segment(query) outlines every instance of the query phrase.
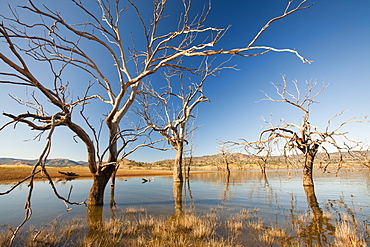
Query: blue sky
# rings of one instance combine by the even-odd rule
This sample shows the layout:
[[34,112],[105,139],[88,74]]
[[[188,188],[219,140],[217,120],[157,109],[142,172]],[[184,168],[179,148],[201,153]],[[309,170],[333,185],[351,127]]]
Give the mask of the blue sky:
[[[339,1],[329,0],[317,0],[313,7],[295,13],[272,24],[261,37],[256,45],[265,45],[274,47],[295,49],[306,58],[315,61],[311,64],[303,64],[297,57],[290,53],[278,53],[270,52],[260,57],[244,58],[236,57],[229,63],[237,65],[238,70],[223,70],[218,77],[209,78],[205,84],[204,93],[212,101],[203,103],[197,108],[198,115],[195,125],[199,126],[195,136],[195,156],[213,154],[217,153],[218,141],[237,141],[241,138],[256,140],[264,124],[262,118],[271,119],[276,123],[282,118],[299,123],[301,113],[289,106],[268,101],[256,102],[265,97],[260,89],[274,97],[274,90],[270,82],[278,83],[282,82],[281,75],[286,75],[288,81],[296,79],[304,90],[305,80],[314,80],[331,85],[316,99],[321,103],[311,106],[311,124],[324,128],[328,119],[344,110],[348,110],[338,121],[342,121],[355,116],[370,115],[370,60],[370,4],[368,0]],[[263,0],[257,1],[235,0],[213,0],[212,9],[206,25],[222,28],[232,25],[217,47],[231,48],[240,47],[247,44],[267,21],[283,12],[288,1],[282,0]],[[28,127],[18,124],[15,130],[11,125],[0,132],[0,157],[37,158],[44,144],[44,138],[40,141],[24,141],[32,138],[36,133],[29,131]],[[55,137],[50,158],[68,158],[76,160],[86,160],[86,152],[84,146],[73,141],[72,135],[67,129],[59,128]],[[25,94],[25,89],[8,85],[0,85],[0,112],[21,113],[25,108],[9,98],[9,93],[21,96]],[[148,162],[174,158],[174,151],[163,152],[144,148],[129,156],[129,159]],[[348,132],[351,139],[370,142],[370,124],[349,124],[344,130]],[[61,4],[55,8],[73,18],[73,10]],[[194,13],[202,11],[203,1],[195,1],[193,8]],[[0,10],[6,14],[6,1],[1,1]],[[175,10],[180,1],[171,1],[171,10]],[[0,115],[0,126],[9,119]],[[128,28],[135,23],[125,22]],[[1,50],[5,44],[0,44]]]

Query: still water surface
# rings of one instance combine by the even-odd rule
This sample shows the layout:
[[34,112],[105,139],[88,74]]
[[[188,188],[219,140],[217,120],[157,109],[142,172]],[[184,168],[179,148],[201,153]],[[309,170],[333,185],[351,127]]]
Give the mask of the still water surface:
[[[350,214],[359,221],[370,223],[370,172],[366,169],[348,170],[342,169],[337,177],[333,174],[324,174],[319,171],[315,172],[315,191],[305,191],[302,185],[301,171],[292,171],[288,174],[285,170],[268,171],[265,178],[260,171],[248,171],[232,172],[229,178],[223,173],[205,173],[191,175],[189,183],[184,183],[182,190],[181,205],[183,210],[192,210],[201,213],[216,209],[222,218],[237,213],[244,209],[257,209],[259,218],[287,228],[292,225],[291,219],[310,211],[320,210],[330,214],[332,218],[339,217],[343,214]],[[174,188],[171,175],[152,178],[150,183],[142,183],[142,178],[127,178],[117,179],[116,185],[115,200],[118,209],[123,209],[131,207],[144,208],[148,214],[159,215],[173,215],[180,198],[173,199],[179,195]],[[60,219],[70,219],[74,217],[86,217],[86,206],[71,206],[73,210],[67,211],[63,202],[55,198],[48,182],[40,181],[35,183],[32,199],[33,216],[27,224],[37,225],[47,223],[58,217]],[[0,226],[8,225],[17,226],[24,218],[24,204],[28,191],[27,184],[24,184],[10,194],[0,197]],[[92,181],[90,180],[77,179],[69,181],[59,181],[56,185],[60,194],[67,197],[71,186],[73,186],[71,201],[81,202],[86,200]],[[105,198],[104,217],[109,218],[111,212],[109,208],[110,194],[107,186]],[[0,184],[0,192],[6,191],[12,184]]]

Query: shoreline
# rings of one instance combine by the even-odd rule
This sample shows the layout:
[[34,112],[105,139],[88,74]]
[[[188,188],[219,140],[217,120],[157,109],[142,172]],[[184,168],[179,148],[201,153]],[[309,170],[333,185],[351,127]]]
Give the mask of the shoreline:
[[[94,176],[90,172],[88,167],[75,167],[48,167],[47,170],[50,176],[54,179],[66,179],[70,178],[77,179],[90,179]],[[17,182],[26,178],[31,175],[31,172],[34,166],[0,165],[0,183],[8,183]],[[172,170],[152,169],[146,169],[134,168],[128,169],[122,168],[117,170],[116,178],[131,177],[161,176],[172,176],[173,174]],[[190,172],[191,174],[211,172],[216,172],[215,170],[209,171],[211,170],[203,171],[199,170],[195,170]],[[46,179],[45,175],[39,173],[35,175],[35,180]],[[58,173],[59,171],[64,172],[70,172],[78,174],[78,176],[70,176]]]
[[[52,179],[92,179],[93,177],[88,167],[84,166],[74,166],[70,167],[47,167],[47,170]],[[27,165],[0,165],[0,184],[16,183],[30,176],[33,166]],[[173,171],[167,168],[166,169],[155,167],[151,169],[140,167],[122,167],[117,171],[116,178],[133,177],[162,176],[173,176]],[[202,173],[223,172],[217,166],[211,166],[197,167],[193,167],[194,170],[189,171],[192,174]],[[364,168],[362,165],[351,165],[342,165],[342,169],[348,168],[357,169]],[[45,179],[45,174],[39,173],[34,176],[35,180],[40,180]],[[242,171],[259,170],[261,169],[256,165],[246,168]],[[285,169],[285,167],[273,166],[266,170]],[[70,176],[58,173],[61,172],[78,174],[78,176]],[[233,171],[241,170],[235,167],[232,167]],[[298,167],[293,167],[290,169],[302,169]],[[41,170],[37,167],[37,171]]]

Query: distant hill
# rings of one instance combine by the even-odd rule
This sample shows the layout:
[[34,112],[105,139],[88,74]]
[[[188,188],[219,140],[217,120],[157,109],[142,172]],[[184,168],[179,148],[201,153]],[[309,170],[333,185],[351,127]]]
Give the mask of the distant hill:
[[[255,156],[238,153],[229,153],[228,158],[229,162],[238,164],[242,164],[255,163],[259,161],[259,158]],[[213,165],[219,163],[223,163],[222,158],[219,153],[212,155],[208,155],[197,157],[193,157],[192,161],[194,165]],[[47,166],[54,167],[84,166],[87,166],[87,162],[81,161],[75,161],[68,159],[48,159],[47,162]],[[347,152],[343,152],[342,157],[344,162],[357,162],[365,158],[370,161],[370,153],[364,152],[352,152],[351,154]],[[38,160],[31,160],[11,158],[0,158],[0,165],[4,164],[9,165],[28,165],[33,166]],[[137,162],[133,160],[121,159],[119,164],[124,165],[143,166],[144,162]],[[284,161],[284,156],[270,156],[269,161],[275,162],[279,162]],[[330,153],[330,161],[339,161],[340,154],[336,152],[337,153]],[[316,159],[317,160],[327,160],[328,158],[324,153],[318,153]],[[161,164],[167,163],[172,164],[175,160],[164,160],[162,161],[153,162],[152,164]],[[184,159],[187,160],[188,156]],[[299,157],[303,157],[300,154]]]
[[[231,153],[226,157],[230,163],[242,164],[255,163],[261,160],[256,156],[239,153]],[[208,155],[197,157],[192,157],[192,163],[195,165],[208,165],[220,163],[223,163],[222,156],[219,154],[215,154],[213,155]],[[347,152],[342,152],[342,156],[343,162],[358,162],[366,158],[370,161],[370,153],[365,152],[361,151],[357,151],[349,153]],[[318,153],[316,157],[316,163],[324,160],[326,161],[330,160],[332,162],[338,162],[340,159],[340,155],[337,151],[333,153],[330,153],[328,158],[327,154],[322,153]],[[284,162],[285,158],[282,154],[281,156],[271,156],[268,158],[269,162]],[[173,163],[175,160],[167,160],[163,161],[159,161],[154,163],[162,163],[166,162],[169,163]],[[302,159],[303,157],[302,153],[297,156],[293,156],[293,157]],[[185,160],[189,159],[186,156]]]
[[[193,162],[196,163],[214,163],[214,162],[219,160],[223,158],[219,155],[221,154],[215,154],[213,155],[209,155],[198,157],[193,157]],[[228,159],[231,161],[249,161],[252,159],[256,159],[253,156],[240,153],[231,153],[229,154],[228,155]]]
[[[66,159],[50,159],[46,161],[47,166],[54,167],[60,167],[79,166],[87,166],[87,162],[82,161],[78,161],[78,162],[72,160]],[[15,159],[17,158],[0,158],[0,164],[13,165],[20,165],[18,164],[28,165],[32,166],[36,164],[37,160]]]

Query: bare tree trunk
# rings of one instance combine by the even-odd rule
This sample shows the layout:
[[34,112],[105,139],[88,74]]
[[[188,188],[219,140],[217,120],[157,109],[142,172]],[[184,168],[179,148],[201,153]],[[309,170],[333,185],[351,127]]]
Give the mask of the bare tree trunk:
[[229,163],[226,158],[225,162],[226,166],[226,172],[227,176],[230,176],[230,172]]
[[229,161],[228,157],[230,154],[228,149],[224,144],[220,144],[220,147],[218,148],[220,152],[221,157],[223,161],[225,164],[225,172],[228,177],[230,174]]
[[[79,126],[71,122],[68,122],[68,126],[83,140],[87,149],[88,157],[88,161],[90,172],[94,174],[93,179],[93,184],[90,191],[88,199],[88,206],[90,207],[92,206],[103,205],[104,199],[104,191],[107,184],[112,174],[115,170],[115,165],[111,164],[106,166],[102,169],[97,167],[95,156],[95,148],[93,143],[89,137],[83,129]],[[110,131],[110,138],[111,142],[110,149],[110,154],[108,162],[116,162],[118,157],[117,150],[117,145],[114,140],[116,133],[117,128],[111,126]]]
[[303,169],[303,185],[306,186],[314,186],[313,177],[313,166],[314,162],[315,154],[312,154],[309,150],[305,155],[305,161]]
[[110,189],[110,207],[112,211],[113,211],[116,206],[115,197],[115,184],[112,183]]
[[109,121],[107,119],[107,124],[109,127],[110,140],[109,153],[108,163],[110,164],[101,169],[99,168],[97,173],[93,176],[93,184],[91,188],[88,200],[88,206],[92,206],[103,205],[104,201],[104,194],[105,188],[108,182],[112,175],[116,170],[116,163],[118,158],[117,145],[116,139],[117,131],[117,126]]
[[119,165],[116,165],[114,170],[111,176],[110,196],[110,206],[112,217],[111,215],[112,220],[115,220],[115,213],[114,211],[116,207],[115,196],[115,187],[116,175],[118,168],[119,170]]
[[119,165],[117,165],[114,170],[111,176],[111,189],[115,190],[114,189],[115,187],[116,175],[118,168],[119,170]]
[[90,191],[88,199],[88,206],[92,206],[103,205],[104,199],[104,191],[107,184],[111,176],[115,169],[115,165],[108,165],[103,169],[93,176],[93,184]]
[[184,145],[182,141],[180,141],[177,146],[176,149],[176,156],[174,165],[173,176],[174,182],[183,182],[182,165],[183,147]]
[[186,171],[186,177],[188,180],[190,176],[191,164],[191,163],[189,163]]
[[[86,238],[91,240],[88,242],[94,241],[97,235],[107,234],[101,231],[101,227],[103,224],[103,214],[104,194],[105,188],[112,174],[115,170],[115,165],[109,165],[94,175],[93,180],[93,184],[90,191],[88,199],[88,226],[89,230]],[[111,193],[111,205],[112,203],[112,197],[114,201],[114,186],[113,188],[113,196]]]
[[183,193],[183,182],[177,182],[179,183],[174,182],[173,188],[173,192],[175,207],[175,217],[178,218],[182,216],[183,212],[183,197],[182,199]]
[[259,161],[258,164],[259,165],[262,175],[265,175],[266,173],[266,162],[265,161],[261,164]]
[[117,141],[117,135],[118,129],[116,124],[109,123],[107,120],[107,124],[109,128],[109,133],[110,137],[109,142],[110,146],[109,147],[109,155],[108,162],[117,162],[118,158]]
[[191,167],[191,163],[192,161],[190,157],[190,160],[185,163],[184,166],[184,170],[185,180],[189,179]]

